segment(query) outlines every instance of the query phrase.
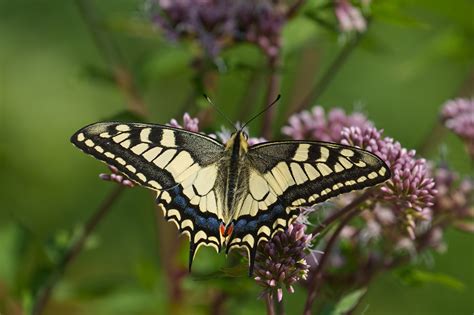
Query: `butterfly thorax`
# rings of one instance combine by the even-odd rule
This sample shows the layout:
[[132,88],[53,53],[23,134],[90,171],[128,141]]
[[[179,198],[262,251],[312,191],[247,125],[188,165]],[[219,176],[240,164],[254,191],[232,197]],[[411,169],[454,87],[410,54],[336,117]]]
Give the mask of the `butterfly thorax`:
[[247,137],[245,133],[241,131],[238,131],[226,142],[225,147],[224,156],[221,162],[219,172],[221,179],[224,183],[223,188],[224,186],[223,215],[226,226],[232,223],[232,221],[235,217],[237,207],[242,195],[248,191],[248,174],[249,172],[247,160],[248,146]]

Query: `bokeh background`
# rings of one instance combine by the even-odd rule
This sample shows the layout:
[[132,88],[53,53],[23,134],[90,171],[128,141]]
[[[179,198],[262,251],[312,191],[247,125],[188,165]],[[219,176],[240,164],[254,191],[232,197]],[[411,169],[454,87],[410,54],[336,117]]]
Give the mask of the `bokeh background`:
[[[31,290],[41,285],[64,246],[115,186],[110,183],[99,181],[97,174],[106,170],[104,165],[81,153],[70,144],[69,138],[78,128],[96,121],[112,119],[127,109],[124,95],[111,78],[107,62],[100,53],[74,1],[44,0],[0,1],[0,165],[2,173],[0,223],[0,305],[32,305]],[[440,107],[448,98],[473,95],[474,47],[474,7],[472,1],[421,1],[391,1],[374,17],[368,33],[341,68],[317,102],[328,109],[337,106],[349,111],[362,109],[377,126],[409,148],[419,148],[436,128]],[[54,292],[47,314],[163,314],[167,297],[166,282],[153,202],[149,192],[142,189],[132,189],[125,192],[88,242],[86,248],[70,266]],[[133,0],[90,1],[98,16],[99,25],[113,38],[134,78],[140,95],[149,110],[152,122],[163,123],[182,116],[184,109],[194,114],[209,106],[196,93],[196,74],[190,66],[196,48],[190,43],[171,43],[152,27],[147,19],[145,2]],[[381,274],[373,284],[359,310],[365,314],[472,314],[474,310],[474,236],[452,230],[447,235],[447,253],[424,256],[431,272],[445,274],[463,283],[462,289],[442,282],[407,284],[394,274]],[[284,29],[285,62],[281,92],[283,98],[277,108],[280,121],[273,126],[277,137],[287,107],[301,99],[340,50],[342,40],[304,18],[297,18]],[[265,83],[264,60],[256,48],[244,45],[225,51],[224,58],[229,67],[225,73],[210,75],[212,89],[207,91],[215,104],[233,120],[244,120],[259,109],[264,101]],[[460,141],[453,135],[443,131],[425,154],[436,160],[441,155],[459,172],[472,174],[472,167]],[[236,290],[244,290],[226,306],[234,314],[262,314],[265,305],[258,298],[258,288],[247,278],[235,278]],[[197,270],[214,269],[225,262],[225,257],[206,250],[200,252],[195,262]],[[192,278],[185,281],[186,294],[198,297],[212,280]],[[288,296],[288,309],[298,311],[303,308],[304,292]],[[207,131],[218,129],[226,122],[218,116],[208,116]],[[204,306],[197,302],[189,307],[196,313],[206,313]],[[185,241],[179,263],[186,264],[188,245]],[[250,132],[257,137],[260,121],[251,124]]]

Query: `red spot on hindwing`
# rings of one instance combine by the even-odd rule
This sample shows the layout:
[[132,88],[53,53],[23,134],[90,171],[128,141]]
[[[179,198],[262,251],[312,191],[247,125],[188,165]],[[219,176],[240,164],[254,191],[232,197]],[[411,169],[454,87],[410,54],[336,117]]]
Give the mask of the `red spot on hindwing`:
[[223,236],[225,238],[229,237],[232,234],[234,225],[233,223],[230,225],[226,227],[223,222],[219,227],[219,231],[222,237]]
[[224,236],[225,231],[225,227],[223,223],[221,223],[219,229],[221,236]]
[[228,226],[225,232],[225,235],[223,236],[228,237],[232,234],[234,225],[233,223],[229,226]]

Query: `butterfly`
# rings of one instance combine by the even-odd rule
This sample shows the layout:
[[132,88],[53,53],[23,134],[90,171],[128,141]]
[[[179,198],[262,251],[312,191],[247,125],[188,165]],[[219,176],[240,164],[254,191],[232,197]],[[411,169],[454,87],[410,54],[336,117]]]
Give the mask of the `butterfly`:
[[86,153],[116,168],[134,182],[157,192],[156,200],[166,219],[174,223],[180,232],[189,236],[190,242],[189,269],[198,250],[202,245],[212,247],[219,253],[224,246],[227,254],[232,248],[244,248],[248,255],[250,276],[253,270],[257,247],[260,242],[270,240],[276,232],[283,230],[297,218],[301,207],[312,206],[342,193],[375,185],[391,178],[390,170],[380,158],[370,152],[354,147],[332,143],[312,141],[275,141],[248,145],[248,135],[241,129],[235,131],[227,142],[222,143],[206,135],[164,125],[139,123],[99,122],[80,129],[71,138],[72,143]]

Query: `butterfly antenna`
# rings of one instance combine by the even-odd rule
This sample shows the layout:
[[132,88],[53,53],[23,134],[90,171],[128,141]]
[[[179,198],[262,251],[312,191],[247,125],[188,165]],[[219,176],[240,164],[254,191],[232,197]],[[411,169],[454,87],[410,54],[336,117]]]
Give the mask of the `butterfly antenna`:
[[231,120],[218,108],[206,94],[203,94],[203,95],[207,100],[209,104],[213,106],[218,113],[232,126],[233,126],[233,128],[237,130],[235,126]]
[[281,96],[279,93],[278,95],[274,101],[269,105],[255,115],[243,125],[242,125],[240,130],[243,130],[244,126],[245,127],[256,118],[261,115],[261,114],[265,112],[277,103],[281,97]]

